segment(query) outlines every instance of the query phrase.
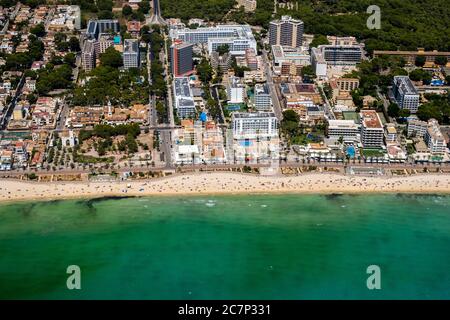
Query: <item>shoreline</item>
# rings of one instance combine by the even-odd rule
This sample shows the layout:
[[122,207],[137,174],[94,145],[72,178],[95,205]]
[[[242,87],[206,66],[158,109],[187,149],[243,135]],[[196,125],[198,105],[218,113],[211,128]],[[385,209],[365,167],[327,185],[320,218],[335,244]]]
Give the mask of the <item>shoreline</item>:
[[378,176],[374,177],[358,176],[351,176],[335,173],[307,173],[295,176],[266,176],[228,172],[205,172],[201,173],[180,174],[147,180],[102,182],[90,182],[86,181],[68,182],[58,181],[50,183],[10,180],[3,179],[0,188],[0,203],[7,203],[23,201],[46,201],[101,198],[108,197],[136,197],[169,196],[214,195],[291,194],[391,194],[396,193],[403,194],[434,194],[441,195],[450,194],[450,174],[419,174],[411,176]]

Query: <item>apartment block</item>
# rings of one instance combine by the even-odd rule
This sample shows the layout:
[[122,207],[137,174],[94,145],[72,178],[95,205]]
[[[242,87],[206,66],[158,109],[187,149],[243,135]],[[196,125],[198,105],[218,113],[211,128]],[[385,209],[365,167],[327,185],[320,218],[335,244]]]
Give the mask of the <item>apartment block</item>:
[[84,43],[82,51],[82,65],[84,70],[88,72],[95,68],[96,62],[96,58],[95,41],[93,40],[86,40]]
[[89,20],[87,27],[86,36],[89,38],[93,39],[97,39],[100,33],[116,33],[120,32],[120,25],[118,20],[112,19],[104,19],[102,20]]
[[408,109],[413,114],[417,112],[419,106],[420,98],[419,94],[417,90],[412,83],[408,76],[395,76],[393,82],[393,86],[392,91],[394,96],[397,103],[401,109]]
[[428,147],[432,155],[433,154],[444,154],[446,151],[446,141],[441,131],[437,120],[431,118],[428,122],[428,126],[427,131],[425,135],[425,140]]
[[178,117],[182,119],[185,118],[194,117],[196,113],[196,110],[193,96],[192,91],[189,84],[189,77],[175,77],[173,83],[173,90],[174,94],[175,108],[177,112]]
[[245,12],[253,12],[256,10],[257,4],[257,0],[237,0],[237,7],[244,7]]
[[139,68],[140,64],[140,58],[139,41],[134,39],[126,39],[124,40],[123,61],[123,65],[125,69],[134,68]]
[[273,112],[257,112],[253,113],[232,113],[232,125],[233,135],[234,139],[241,139],[264,138],[274,138],[278,137],[278,120]]
[[384,131],[382,123],[376,111],[372,110],[364,110],[360,112],[361,126],[361,141],[364,147],[371,147],[378,148],[383,146]]
[[277,45],[294,47],[298,47],[302,46],[303,41],[304,25],[303,21],[294,19],[289,16],[282,16],[281,20],[275,20],[270,22],[269,29],[269,41],[270,45]]
[[193,45],[188,43],[182,43],[178,42],[173,44],[170,48],[170,60],[171,70],[172,74],[176,77],[188,75],[193,72]]
[[354,122],[356,121],[350,120],[328,120],[327,133],[330,138],[334,138],[338,139],[341,137],[346,141],[356,141],[360,134],[360,129],[359,125]]
[[230,54],[235,55],[244,55],[246,49],[253,48],[256,52],[257,48],[257,45],[250,26],[246,25],[220,25],[213,27],[203,27],[195,29],[183,28],[170,29],[170,35],[173,40],[177,39],[186,43],[195,44],[207,45],[209,54],[217,50],[217,48],[224,45],[228,45]]
[[428,125],[427,121],[422,121],[416,118],[408,118],[407,123],[407,136],[410,137],[414,136],[417,137],[424,137],[427,131]]
[[244,102],[246,95],[245,89],[245,85],[242,83],[240,78],[236,77],[231,77],[227,86],[227,95],[228,103],[235,104],[239,104]]
[[254,101],[255,109],[259,111],[268,111],[272,109],[272,99],[270,94],[268,85],[266,84],[256,84],[254,90],[254,97],[253,95]]

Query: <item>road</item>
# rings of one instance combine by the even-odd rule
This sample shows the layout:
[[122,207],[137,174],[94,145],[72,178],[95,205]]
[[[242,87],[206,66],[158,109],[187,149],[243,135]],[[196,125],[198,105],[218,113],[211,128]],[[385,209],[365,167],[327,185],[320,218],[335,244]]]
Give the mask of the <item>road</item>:
[[163,36],[164,38],[164,49],[161,53],[161,57],[160,62],[161,60],[164,65],[165,73],[165,79],[167,86],[167,99],[166,104],[168,108],[168,116],[169,124],[174,127],[174,113],[173,106],[172,91],[172,87],[170,81],[170,74],[168,58],[167,45],[167,36],[164,32]]
[[324,110],[325,114],[329,120],[335,120],[336,118],[333,111],[332,110],[331,105],[325,93],[323,88],[323,84],[321,82],[317,82],[317,84],[321,91],[323,95],[325,102]]
[[[149,108],[148,119],[148,123],[150,127],[157,127],[158,125],[158,117],[156,109],[156,97],[150,93],[149,94]],[[147,52],[147,69],[148,81],[150,86],[152,85],[151,68],[152,57],[151,56],[150,43]]]
[[[323,168],[338,168],[343,169],[347,167],[364,168],[380,168],[388,170],[394,170],[415,169],[420,173],[425,167],[431,172],[435,171],[438,168],[442,168],[446,169],[450,168],[450,163],[438,164],[384,164],[351,162],[346,164],[342,163],[323,162],[313,161],[308,162],[296,161],[280,162],[280,168],[299,168],[311,166]],[[78,174],[90,174],[94,169],[68,169],[59,170],[55,171],[43,169],[39,170],[24,170],[0,171],[0,177],[10,177],[30,173],[53,174],[69,174],[73,175]],[[230,164],[209,164],[189,165],[179,166],[180,168],[187,169],[199,169],[217,170],[241,168],[246,164]],[[166,166],[157,166],[149,168],[146,166],[123,167],[119,169],[115,168],[112,168],[108,170],[102,170],[102,172],[138,172],[148,170],[161,170],[176,169],[176,166]],[[266,168],[271,167],[271,164],[262,163],[258,164],[247,164],[253,168]],[[169,151],[168,156],[171,160],[171,154]],[[164,131],[167,133],[170,131]]]
[[391,122],[390,118],[388,114],[388,108],[390,104],[388,100],[387,100],[385,95],[383,94],[378,86],[376,86],[377,95],[379,99],[381,99],[383,103],[384,113],[387,117],[387,121],[390,122]]
[[2,119],[1,120],[0,126],[0,130],[5,130],[7,126],[12,114],[16,104],[18,97],[21,95],[23,87],[25,80],[25,75],[23,74],[17,86],[16,93],[14,97],[12,99]]
[[265,70],[264,70],[267,82],[272,99],[273,106],[274,112],[278,120],[281,121],[283,117],[282,112],[281,104],[273,81],[273,78],[270,61],[269,61],[266,50],[264,49],[262,50],[263,56],[263,62]]
[[61,103],[62,104],[61,111],[60,111],[57,123],[56,130],[57,132],[64,131],[67,118],[69,114],[69,110],[70,110],[69,106],[66,102],[66,97],[65,95]]
[[169,169],[173,168],[172,159],[172,130],[160,130],[162,131],[158,131],[160,136],[160,147],[164,157],[165,167],[163,168],[168,169]]
[[216,100],[218,104],[220,109],[219,119],[220,124],[225,124],[225,118],[223,110],[223,107],[220,100],[220,95],[218,89],[220,86],[220,84],[214,84],[210,86],[210,93],[213,98],[214,99]]
[[165,22],[161,15],[160,5],[159,0],[152,0],[152,11],[151,16],[149,20],[149,24],[158,24],[165,25]]

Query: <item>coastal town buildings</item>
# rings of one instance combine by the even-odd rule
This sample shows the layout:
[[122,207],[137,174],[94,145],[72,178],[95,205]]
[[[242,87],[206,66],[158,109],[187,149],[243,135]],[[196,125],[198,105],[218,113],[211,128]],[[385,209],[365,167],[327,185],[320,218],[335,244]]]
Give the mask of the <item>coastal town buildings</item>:
[[210,54],[218,49],[217,48],[224,45],[228,45],[229,51],[232,55],[245,55],[245,50],[251,48],[257,50],[256,41],[249,25],[218,25],[214,27],[203,27],[195,29],[183,28],[185,29],[170,29],[170,35],[173,40],[177,39],[186,43],[195,44],[206,45]]
[[270,22],[269,27],[269,45],[276,45],[287,46],[296,48],[302,46],[303,41],[304,25],[303,21],[294,19],[289,16],[282,16],[280,20],[275,20]]
[[91,40],[88,40],[84,42],[84,44],[82,52],[82,65],[84,70],[88,72],[94,69],[96,65],[95,41]]
[[240,78],[236,77],[231,77],[228,84],[227,89],[227,95],[228,103],[233,104],[238,104],[243,103],[246,96],[245,86],[242,82]]
[[192,91],[190,86],[188,77],[175,77],[173,83],[173,89],[174,95],[175,109],[179,118],[187,118],[194,117],[196,113],[196,110]]
[[338,139],[342,137],[344,142],[352,142],[359,141],[361,133],[360,126],[353,120],[328,120],[327,133],[330,138]]
[[409,110],[413,114],[417,112],[418,110],[420,99],[419,93],[412,83],[408,76],[395,76],[393,82],[393,94],[397,103],[401,109],[405,109]]
[[410,137],[414,136],[415,137],[424,137],[427,131],[428,127],[428,122],[419,120],[420,119],[410,117],[409,119],[408,117],[407,128],[407,136]]
[[140,66],[140,56],[139,41],[135,39],[126,39],[124,40],[123,61],[123,65],[125,69],[135,68],[139,68]]
[[287,47],[279,45],[272,45],[272,54],[274,59],[273,64],[273,70],[275,75],[286,76],[300,76],[302,68],[311,64],[311,58],[307,48],[301,47],[297,48]]
[[[267,34],[257,26],[224,22],[235,13],[243,13],[234,7],[221,23],[196,18],[184,19],[176,18],[166,19],[167,28],[148,28],[148,21],[137,15],[143,5],[137,0],[120,3],[112,12],[119,19],[96,19],[89,15],[87,23],[82,23],[80,7],[68,5],[19,5],[15,15],[12,8],[0,8],[0,27],[4,26],[0,39],[2,73],[0,81],[0,118],[3,131],[21,138],[2,137],[5,146],[2,150],[2,168],[44,168],[48,170],[69,170],[69,161],[62,167],[48,160],[50,151],[54,152],[59,145],[74,148],[85,134],[100,125],[113,127],[138,124],[142,140],[137,141],[139,152],[113,151],[124,137],[113,138],[115,147],[99,153],[94,146],[102,144],[94,138],[81,145],[76,170],[88,170],[82,164],[90,164],[94,169],[106,164],[111,168],[118,163],[124,168],[124,161],[138,162],[145,145],[151,155],[144,159],[155,162],[155,167],[171,170],[177,165],[194,164],[256,163],[267,160],[286,160],[287,164],[310,159],[332,161],[355,159],[367,162],[446,161],[447,148],[448,120],[443,112],[435,117],[442,123],[431,121],[426,113],[419,113],[417,117],[408,117],[406,131],[402,118],[392,117],[384,100],[386,86],[370,86],[361,74],[359,63],[366,60],[364,46],[353,37],[343,36],[320,37],[321,46],[310,46],[319,35],[305,34],[303,21],[286,16],[271,22]],[[428,95],[431,85],[399,76],[394,78],[389,97],[402,108],[417,113],[420,104],[434,99]],[[445,66],[442,60],[438,66],[398,66],[410,74],[419,68],[443,82],[439,89],[446,95]],[[427,56],[427,63],[446,54],[429,51],[400,52],[387,55],[407,57]],[[103,77],[106,70],[115,76],[110,83],[114,90],[105,85],[100,89],[88,90]],[[30,53],[34,40],[42,51],[24,64],[14,55]],[[114,67],[102,68],[102,55],[111,49],[116,49]],[[65,70],[66,86],[56,86],[52,80],[59,70]],[[155,30],[167,44],[155,53]],[[285,124],[283,112],[294,110],[295,121]],[[257,1],[237,1],[251,13]],[[119,13],[126,2],[135,11],[128,16]],[[37,30],[38,36],[33,36],[29,29],[44,24],[44,31]],[[66,151],[72,164],[75,153]],[[383,69],[379,76],[389,75],[390,70]],[[156,82],[154,69],[158,71]],[[353,147],[354,153],[346,152]],[[385,112],[381,112],[383,101]]]
[[253,97],[255,109],[259,111],[270,111],[272,108],[272,100],[268,85],[266,84],[256,84],[254,88],[254,93]]
[[176,77],[188,75],[193,72],[193,44],[178,42],[173,44],[170,48],[170,56],[171,70],[172,74]]
[[120,32],[120,25],[118,20],[112,19],[101,19],[99,20],[89,20],[88,24],[87,25],[86,36],[89,38],[93,39],[97,39],[99,35],[99,34],[104,33],[111,32],[116,33]]
[[231,163],[242,162],[252,163],[270,161],[278,159],[280,150],[280,143],[278,129],[278,120],[273,112],[268,112],[242,113],[236,112],[232,116],[232,129],[227,138],[227,142],[228,158]]
[[211,53],[211,65],[215,70],[219,70],[220,72],[225,73],[230,69],[232,58],[231,54],[227,53],[222,54],[222,56],[219,52],[215,51]]
[[363,48],[359,45],[328,45],[321,45],[317,47],[317,49],[312,51],[313,58],[315,62],[316,68],[319,61],[319,67],[323,67],[322,65],[324,60],[329,66],[356,66],[356,64],[360,63],[363,57]]
[[212,121],[207,121],[203,122],[199,120],[195,121],[191,119],[185,119],[181,121],[181,128],[177,129],[174,134],[175,138],[175,146],[174,151],[175,159],[175,163],[182,165],[189,164],[219,164],[227,162],[222,130]]
[[257,112],[255,113],[233,113],[232,118],[232,125],[233,137],[236,139],[241,139],[266,138],[273,138],[278,137],[278,121],[274,113],[270,112]]
[[381,121],[376,111],[372,110],[363,110],[360,112],[361,128],[361,142],[364,147],[368,147],[379,148],[384,145],[384,129]]
[[428,122],[428,126],[427,130],[425,134],[425,140],[430,151],[433,155],[446,153],[447,145],[446,141],[441,131],[440,127],[436,119],[430,119]]

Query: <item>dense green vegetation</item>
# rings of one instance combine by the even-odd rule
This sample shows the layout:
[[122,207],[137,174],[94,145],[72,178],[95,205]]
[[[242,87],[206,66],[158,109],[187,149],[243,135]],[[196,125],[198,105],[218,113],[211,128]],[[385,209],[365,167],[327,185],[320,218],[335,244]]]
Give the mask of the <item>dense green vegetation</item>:
[[[29,6],[33,8],[37,7],[38,5],[45,4],[46,1],[44,0],[20,0],[21,3],[25,5]],[[0,0],[0,6],[4,7],[8,7],[15,6],[19,0]]]
[[[428,50],[435,49],[443,51],[450,51],[450,27],[447,20],[450,15],[450,7],[447,0],[379,0],[375,3],[371,0],[321,0],[299,0],[291,2],[299,6],[292,9],[277,8],[277,16],[287,14],[305,21],[305,32],[318,35],[350,35],[364,41],[369,52],[376,50],[414,50],[419,47],[423,47]],[[180,0],[176,1],[161,0],[163,16],[168,17],[179,17],[185,20],[194,17],[203,18],[210,20],[220,21],[224,14],[232,7],[229,0]],[[247,22],[254,25],[260,25],[267,28],[273,12],[273,0],[258,0],[257,10],[253,13],[245,13],[242,9],[232,13],[228,18],[239,23]],[[370,30],[365,26],[369,15],[366,11],[369,6],[376,4],[381,8],[381,30]]]
[[429,101],[420,106],[417,115],[420,119],[426,121],[433,118],[439,121],[439,123],[448,125],[450,122],[450,93],[446,95],[426,94],[425,98]]
[[[105,125],[96,125],[93,130],[80,130],[79,137],[80,145],[86,140],[94,137],[98,138],[94,145],[95,150],[98,152],[99,156],[104,156],[107,151],[113,151],[117,150],[122,152],[126,151],[129,153],[134,153],[138,151],[138,145],[136,139],[140,133],[140,128],[138,124],[129,124],[125,125],[119,125],[115,126]],[[123,136],[126,138],[114,145],[112,137]],[[78,147],[75,151],[74,155],[77,155]],[[75,160],[80,158],[74,157]]]
[[206,85],[212,80],[213,74],[213,69],[209,62],[206,58],[203,58],[200,63],[196,66],[197,74],[200,80],[205,85]]
[[346,77],[360,78],[360,85],[358,89],[353,92],[353,99],[357,107],[362,107],[362,97],[368,95],[375,97],[377,97],[377,89],[386,94],[388,92],[388,88],[392,83],[394,75],[408,75],[408,72],[404,69],[405,61],[400,58],[386,56],[382,56],[371,60],[372,61],[364,61],[360,64],[358,70],[346,75]]
[[27,53],[21,53],[23,52],[15,53],[11,54],[7,56],[6,61],[5,70],[18,70],[22,71],[29,68],[34,61],[41,59],[44,52],[44,45],[40,39],[33,35],[29,35],[29,40],[30,40]]
[[186,21],[192,18],[200,18],[212,21],[220,21],[229,10],[233,8],[236,0],[210,0],[206,1],[202,0],[160,0],[161,11],[164,18],[169,18],[176,17]]
[[148,82],[144,75],[144,82],[140,84],[141,73],[145,73],[146,69],[142,68],[140,71],[136,69],[130,69],[122,73],[116,68],[108,66],[99,66],[89,73],[90,79],[83,87],[78,87],[74,89],[73,105],[79,105],[83,106],[90,105],[106,105],[109,101],[114,105],[123,105],[128,106],[133,103],[147,103],[148,99]]
[[290,145],[304,145],[310,143],[316,143],[322,141],[325,129],[323,125],[317,125],[313,126],[310,130],[306,130],[305,126],[301,124],[298,114],[293,110],[285,110],[283,113],[283,119],[280,126],[283,136],[288,140]]
[[[278,14],[288,14],[301,19],[305,22],[305,29],[307,33],[327,35],[352,35],[364,41],[369,52],[375,49],[382,50],[413,50],[423,46],[426,50],[436,49],[443,51],[450,51],[450,27],[447,20],[450,15],[450,7],[447,0],[379,0],[375,2],[368,0],[342,0],[338,1],[332,0],[319,1],[305,0],[299,0],[298,10],[291,10],[279,9]],[[366,26],[366,21],[369,16],[366,12],[367,8],[375,3],[381,9],[381,30],[369,30]]]
[[39,94],[43,94],[44,95],[53,90],[58,89],[66,89],[72,87],[72,69],[70,65],[66,64],[55,66],[49,63],[44,69],[39,72],[39,76],[37,81],[36,88]]
[[123,64],[122,57],[121,53],[117,51],[114,47],[110,47],[106,49],[104,53],[100,55],[100,59],[101,65],[107,67],[118,68],[122,66]]
[[160,26],[154,25],[152,27],[152,32],[148,31],[147,36],[150,43],[150,52],[152,57],[151,66],[151,74],[152,84],[150,89],[153,94],[159,97],[165,97],[167,93],[167,89],[166,84],[164,77],[164,68],[163,64],[160,60],[160,53],[163,48],[164,44],[164,40],[161,34]]

